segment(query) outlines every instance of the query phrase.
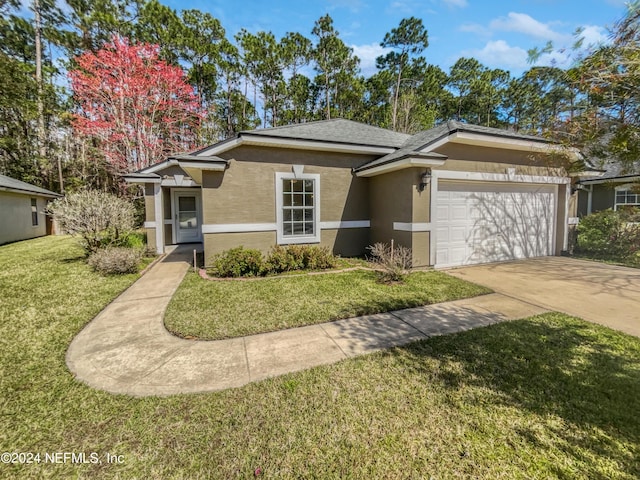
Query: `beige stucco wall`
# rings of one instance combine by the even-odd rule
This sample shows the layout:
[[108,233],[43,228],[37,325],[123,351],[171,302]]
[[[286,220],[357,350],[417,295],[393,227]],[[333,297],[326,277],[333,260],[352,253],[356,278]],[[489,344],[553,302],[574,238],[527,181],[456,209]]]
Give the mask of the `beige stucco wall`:
[[[370,156],[325,152],[312,152],[292,149],[247,147],[243,146],[220,155],[230,161],[228,168],[223,172],[203,172],[202,194],[203,214],[203,225],[243,224],[276,224],[276,195],[275,176],[276,172],[292,173],[292,165],[304,165],[304,174],[320,174],[320,222],[356,221],[370,220],[369,201],[369,183],[367,179],[356,177],[351,169],[375,158]],[[267,252],[276,242],[276,231],[248,233],[221,233],[205,235],[205,257],[240,244]],[[363,254],[369,242],[369,228],[364,228],[350,229],[322,229],[320,244],[341,255],[354,255]]]
[[[0,192],[0,226],[0,244],[42,236],[46,235],[46,218],[44,211],[47,202],[46,198],[7,192]],[[32,226],[31,203],[31,198],[37,198],[38,226]]]
[[430,185],[422,192],[418,188],[424,168],[408,168],[370,178],[371,243],[383,242],[389,244],[393,239],[395,244],[401,245],[412,249],[414,267],[423,267],[429,265],[429,232],[412,232],[394,229],[394,223],[428,223],[430,219]]

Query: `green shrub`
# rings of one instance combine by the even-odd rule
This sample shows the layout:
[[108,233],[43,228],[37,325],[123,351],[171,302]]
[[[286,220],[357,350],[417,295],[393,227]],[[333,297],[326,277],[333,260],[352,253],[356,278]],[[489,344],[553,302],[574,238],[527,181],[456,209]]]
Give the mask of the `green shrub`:
[[327,247],[321,247],[309,245],[290,245],[286,246],[273,246],[265,262],[264,269],[266,273],[279,273],[298,270],[320,270],[334,268],[337,264],[336,259],[331,253]]
[[265,273],[280,273],[295,270],[299,268],[296,263],[296,260],[288,247],[281,246],[273,246],[264,263],[264,269]]
[[251,249],[246,249],[241,246],[223,252],[213,257],[211,271],[212,274],[219,277],[229,277],[256,276],[262,274],[263,270],[263,259],[262,254],[259,250]]
[[581,219],[577,229],[577,239],[576,252],[596,258],[616,260],[626,260],[636,258],[640,248],[640,226],[633,223],[635,212],[627,211],[604,210],[587,216]]
[[108,247],[95,251],[88,259],[88,264],[94,268],[98,272],[104,275],[111,274],[118,274],[133,273],[137,272],[142,255],[142,250],[122,247]]

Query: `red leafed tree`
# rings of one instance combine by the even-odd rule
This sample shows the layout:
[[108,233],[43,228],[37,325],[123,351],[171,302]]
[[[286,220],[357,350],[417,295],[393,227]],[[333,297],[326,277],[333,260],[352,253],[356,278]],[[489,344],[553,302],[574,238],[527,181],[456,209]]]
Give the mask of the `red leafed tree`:
[[78,110],[73,119],[73,126],[80,134],[98,140],[108,162],[120,173],[135,171],[162,160],[167,154],[190,150],[196,146],[197,132],[204,115],[193,89],[186,81],[184,71],[179,67],[170,65],[159,59],[159,46],[146,44],[132,44],[125,38],[115,37],[96,52],[87,52],[75,58],[78,67],[68,73]]

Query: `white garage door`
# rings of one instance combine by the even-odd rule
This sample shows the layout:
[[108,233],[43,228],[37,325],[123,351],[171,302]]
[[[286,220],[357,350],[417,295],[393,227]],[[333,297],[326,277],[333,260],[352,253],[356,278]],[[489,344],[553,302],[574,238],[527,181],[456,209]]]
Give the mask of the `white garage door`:
[[552,185],[506,184],[479,182],[465,182],[439,181],[436,197],[436,267],[446,267],[500,261],[549,255],[553,255],[556,196],[556,187]]

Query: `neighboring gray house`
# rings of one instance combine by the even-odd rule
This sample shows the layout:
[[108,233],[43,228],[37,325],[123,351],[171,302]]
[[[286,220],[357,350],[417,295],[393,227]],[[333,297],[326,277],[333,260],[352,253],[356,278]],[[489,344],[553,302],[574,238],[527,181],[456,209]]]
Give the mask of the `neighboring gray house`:
[[56,193],[12,178],[4,175],[0,175],[0,244],[1,244],[43,236],[47,234],[47,221],[44,211],[48,201],[61,196]]
[[603,171],[597,176],[589,178],[581,178],[578,182],[579,187],[578,204],[578,213],[580,217],[603,210],[610,209],[617,210],[622,207],[631,206],[640,207],[640,163],[635,164],[631,169],[622,167],[619,162],[610,162],[604,165]]

